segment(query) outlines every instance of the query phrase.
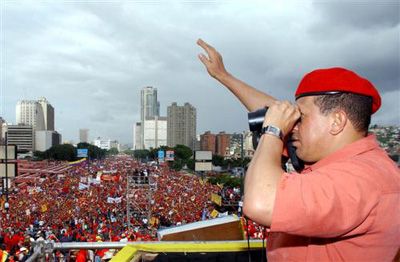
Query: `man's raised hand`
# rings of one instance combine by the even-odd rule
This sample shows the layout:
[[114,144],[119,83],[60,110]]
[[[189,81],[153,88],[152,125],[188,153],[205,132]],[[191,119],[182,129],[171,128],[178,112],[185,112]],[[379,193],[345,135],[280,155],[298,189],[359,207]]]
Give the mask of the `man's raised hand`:
[[204,49],[204,50],[207,54],[207,56],[201,53],[198,56],[200,60],[205,66],[207,70],[210,75],[218,80],[219,80],[228,74],[224,66],[222,57],[218,51],[215,48],[211,46],[201,39],[198,39],[197,44]]

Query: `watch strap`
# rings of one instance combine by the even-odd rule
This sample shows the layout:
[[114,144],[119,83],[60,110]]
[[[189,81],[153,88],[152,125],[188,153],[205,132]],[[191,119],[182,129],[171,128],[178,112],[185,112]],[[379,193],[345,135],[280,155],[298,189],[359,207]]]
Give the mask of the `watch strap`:
[[268,134],[273,135],[277,137],[283,141],[283,134],[280,128],[277,127],[272,125],[268,125],[263,127],[262,126],[261,134]]

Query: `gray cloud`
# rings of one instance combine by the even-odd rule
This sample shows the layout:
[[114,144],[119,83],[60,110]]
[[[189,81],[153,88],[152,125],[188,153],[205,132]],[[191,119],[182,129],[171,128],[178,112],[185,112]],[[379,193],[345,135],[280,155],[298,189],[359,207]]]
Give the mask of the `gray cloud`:
[[335,0],[333,1],[315,1],[314,5],[319,14],[324,21],[322,22],[331,26],[334,25],[344,28],[348,27],[349,29],[374,30],[381,28],[396,27],[400,22],[399,10],[400,6],[399,1],[389,1],[385,0],[377,2],[378,1],[353,1]]
[[259,1],[213,1],[123,2],[41,2],[6,2],[3,12],[2,44],[4,72],[2,101],[4,118],[11,122],[15,121],[15,104],[20,99],[36,99],[44,95],[56,108],[56,126],[67,140],[77,140],[79,128],[89,128],[92,139],[98,136],[119,140],[124,143],[132,143],[132,126],[139,118],[140,88],[150,85],[158,89],[161,111],[165,115],[167,106],[174,102],[181,104],[188,101],[198,109],[198,134],[207,130],[236,132],[246,129],[246,111],[225,88],[208,76],[196,55],[202,51],[194,42],[200,37],[214,45],[223,55],[226,66],[231,72],[252,85],[272,94],[280,99],[293,100],[293,93],[303,74],[315,68],[337,66],[349,67],[372,81],[382,91],[383,107],[374,118],[376,122],[384,124],[400,124],[398,117],[393,117],[393,111],[399,110],[399,105],[393,97],[399,97],[399,11],[397,2],[373,2],[293,1],[285,4]]

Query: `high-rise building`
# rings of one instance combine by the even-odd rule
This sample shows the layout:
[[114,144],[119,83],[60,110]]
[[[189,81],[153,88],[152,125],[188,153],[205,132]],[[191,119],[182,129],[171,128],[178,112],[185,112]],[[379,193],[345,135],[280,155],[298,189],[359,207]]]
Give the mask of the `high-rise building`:
[[161,146],[166,146],[167,144],[167,118],[165,117],[154,117],[150,118],[150,117],[143,121],[144,124],[143,129],[145,130],[143,140],[144,148],[148,149],[153,148],[157,148]]
[[38,101],[42,108],[42,110],[44,117],[44,122],[45,130],[55,131],[55,123],[54,108],[44,97],[40,97]]
[[216,135],[216,154],[224,157],[229,156],[230,140],[230,135],[225,133],[226,132],[220,132],[220,133]]
[[[134,149],[149,149],[148,145],[154,145],[159,143],[154,139],[155,135],[153,126],[158,123],[153,121],[160,116],[160,104],[157,99],[157,89],[150,86],[146,86],[141,91],[141,117],[140,122],[137,122],[134,127]],[[151,121],[149,122],[146,125],[146,121]],[[154,140],[153,142],[149,142],[150,140]]]
[[142,123],[147,118],[155,117],[160,115],[160,105],[157,99],[157,89],[150,86],[146,86],[148,87],[144,87],[141,91],[141,119]]
[[173,147],[180,144],[187,146],[193,149],[195,148],[196,136],[196,122],[197,118],[196,114],[196,110],[190,103],[185,103],[184,106],[179,106],[174,102],[167,109],[167,142],[168,146]]
[[54,125],[55,127],[54,114],[54,109],[52,105],[42,96],[38,101],[32,100],[22,100],[17,102],[16,109],[16,124],[31,125],[36,131],[43,130],[48,130],[53,131],[55,130]]
[[82,143],[89,143],[89,129],[79,129],[79,142]]
[[45,123],[43,111],[41,104],[37,101],[31,100],[22,100],[17,102],[16,109],[16,119],[17,125],[25,125],[32,126],[34,130],[45,130]]
[[214,154],[216,153],[216,135],[211,133],[210,131],[206,131],[204,134],[200,135],[200,150],[205,151],[211,151],[213,155]]

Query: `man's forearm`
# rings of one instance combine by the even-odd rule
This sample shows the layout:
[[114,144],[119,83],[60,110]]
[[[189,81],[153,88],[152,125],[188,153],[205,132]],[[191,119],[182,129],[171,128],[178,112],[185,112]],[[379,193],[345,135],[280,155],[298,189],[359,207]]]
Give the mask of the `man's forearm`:
[[251,162],[245,178],[244,191],[244,201],[243,208],[245,215],[254,221],[263,225],[270,226],[272,221],[272,213],[274,206],[276,190],[281,177],[284,172],[281,167],[281,159],[283,143],[279,138],[269,135],[262,135],[255,154]]
[[222,76],[214,77],[221,83],[229,89],[241,102],[247,109],[249,111],[254,111],[261,108],[265,107],[269,107],[272,103],[272,102],[276,100],[275,98],[265,93],[260,91],[238,79],[231,74],[227,73]]

